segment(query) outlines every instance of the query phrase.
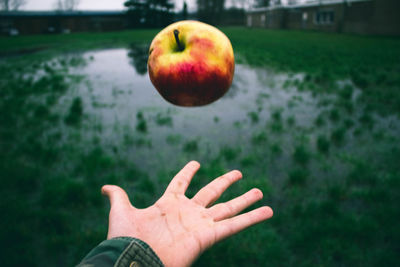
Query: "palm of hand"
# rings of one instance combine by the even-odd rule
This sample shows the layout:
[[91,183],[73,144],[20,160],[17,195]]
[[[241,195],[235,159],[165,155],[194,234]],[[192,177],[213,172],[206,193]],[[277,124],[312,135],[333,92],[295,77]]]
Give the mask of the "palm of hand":
[[126,193],[120,187],[107,185],[103,187],[103,193],[109,196],[111,203],[108,238],[123,236],[131,236],[142,240],[149,244],[166,266],[188,266],[206,249],[215,243],[252,225],[272,217],[272,210],[268,207],[263,207],[238,216],[234,216],[250,205],[262,198],[261,190],[255,189],[251,190],[245,194],[228,202],[214,205],[210,207],[230,185],[241,178],[241,173],[237,171],[230,172],[216,179],[198,192],[192,199],[188,199],[184,194],[193,176],[200,166],[197,162],[190,162],[174,177],[164,194],[154,205],[145,209],[137,209],[132,206]]

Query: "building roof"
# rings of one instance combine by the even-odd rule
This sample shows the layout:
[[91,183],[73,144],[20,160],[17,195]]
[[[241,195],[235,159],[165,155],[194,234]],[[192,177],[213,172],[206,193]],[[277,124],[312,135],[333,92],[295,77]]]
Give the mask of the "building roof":
[[317,6],[325,6],[337,4],[341,4],[345,3],[350,4],[354,2],[358,2],[373,1],[371,0],[310,0],[304,3],[287,5],[280,5],[264,7],[256,8],[252,8],[248,10],[247,9],[247,13],[259,12],[277,9],[284,9],[301,8]]
[[75,11],[0,11],[0,16],[5,17],[27,17],[38,16],[43,17],[50,16],[105,16],[120,15],[125,14],[125,10],[109,11],[84,11],[79,10]]

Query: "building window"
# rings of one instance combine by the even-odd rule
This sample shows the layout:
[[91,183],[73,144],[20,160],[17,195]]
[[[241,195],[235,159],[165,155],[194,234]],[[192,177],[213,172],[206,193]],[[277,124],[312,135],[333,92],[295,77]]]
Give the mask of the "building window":
[[332,11],[317,11],[315,14],[315,21],[314,19],[315,24],[330,24],[334,23],[334,12]]
[[252,26],[252,15],[248,15],[247,20],[247,26],[250,27]]

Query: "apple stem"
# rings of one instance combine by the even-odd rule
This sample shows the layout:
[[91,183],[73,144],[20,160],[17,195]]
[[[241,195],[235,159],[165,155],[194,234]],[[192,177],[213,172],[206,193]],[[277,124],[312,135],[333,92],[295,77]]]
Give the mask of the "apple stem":
[[179,32],[176,28],[174,31],[174,33],[175,39],[178,46],[179,51],[183,51],[184,49],[184,48],[181,43],[179,39]]

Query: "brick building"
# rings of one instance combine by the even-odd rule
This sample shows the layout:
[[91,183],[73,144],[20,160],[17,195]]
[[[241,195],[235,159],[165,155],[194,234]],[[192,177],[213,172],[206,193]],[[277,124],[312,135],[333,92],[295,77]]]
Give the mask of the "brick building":
[[321,31],[379,35],[400,35],[400,1],[398,0],[314,0],[301,4],[297,4],[285,6],[277,6],[252,9],[246,12],[246,25],[249,27],[258,27],[274,29],[316,30]]

